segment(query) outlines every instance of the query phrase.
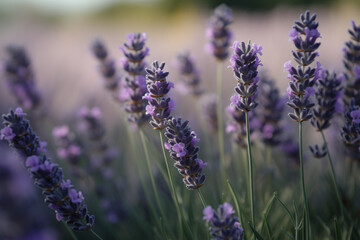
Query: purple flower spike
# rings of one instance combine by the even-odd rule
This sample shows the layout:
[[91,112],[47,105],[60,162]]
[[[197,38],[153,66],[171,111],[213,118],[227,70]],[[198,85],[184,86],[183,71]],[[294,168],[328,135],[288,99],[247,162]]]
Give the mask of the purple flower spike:
[[210,41],[206,47],[209,53],[213,55],[216,59],[220,61],[224,61],[228,57],[229,53],[228,49],[230,45],[230,41],[232,37],[232,32],[230,31],[228,26],[232,23],[233,20],[232,11],[229,7],[224,4],[220,4],[214,11],[214,13],[210,20],[208,30],[207,28],[206,34]]
[[312,67],[311,65],[319,55],[316,51],[319,47],[320,43],[316,42],[319,37],[320,39],[320,34],[317,29],[318,24],[315,20],[316,18],[316,14],[310,15],[309,11],[304,12],[306,13],[300,15],[300,21],[295,21],[295,24],[290,32],[290,39],[294,44],[296,48],[296,51],[292,51],[297,67],[291,66],[289,61],[284,65],[286,70],[288,71],[288,78],[292,81],[290,81],[288,94],[289,98],[288,105],[295,110],[293,113],[289,113],[289,117],[293,120],[299,122],[308,121],[312,116],[311,109],[314,105],[309,98],[314,92],[312,88],[314,86],[317,79],[321,78],[322,68],[319,62],[316,68]]
[[244,231],[239,222],[237,217],[231,217],[235,212],[231,204],[226,202],[222,205],[220,205],[216,212],[211,206],[207,206],[203,211],[203,215],[204,215],[203,219],[209,224],[210,235],[215,238],[211,238],[220,240],[224,239],[235,240],[242,240],[244,236]]
[[63,220],[74,230],[87,230],[91,229],[95,221],[95,217],[89,214],[82,194],[73,189],[70,181],[64,182],[63,171],[46,156],[44,152],[46,152],[37,150],[45,145],[40,143],[39,139],[30,126],[29,121],[23,118],[24,114],[19,114],[20,110],[18,110],[16,114],[12,109],[9,113],[2,116],[4,128],[11,128],[15,135],[12,139],[8,139],[9,145],[17,149],[19,153],[26,157],[25,166],[29,170],[34,182],[42,191],[45,196],[45,202],[48,203],[49,207],[55,211],[57,220]]
[[82,107],[79,111],[79,116],[81,120],[81,126],[80,124],[81,131],[86,132],[91,140],[96,140],[100,139],[104,136],[105,132],[104,126],[103,125],[101,121],[102,115],[102,114],[101,110],[97,107],[90,108],[86,107]]
[[255,108],[258,105],[255,101],[257,90],[257,82],[259,81],[258,74],[258,66],[262,65],[257,55],[262,55],[261,51],[262,47],[255,44],[251,45],[235,41],[233,45],[233,54],[230,61],[231,62],[231,66],[234,72],[234,75],[238,83],[235,89],[239,96],[238,103],[237,101],[236,107],[240,109],[241,111],[248,112]]
[[16,46],[9,46],[6,48],[7,58],[4,63],[4,68],[5,78],[7,82],[8,86],[20,105],[27,109],[33,110],[40,104],[41,100],[41,96],[36,87],[35,78],[31,64],[30,60],[27,53],[24,48]]
[[216,134],[218,130],[218,122],[217,109],[218,99],[216,94],[209,94],[211,95],[207,95],[203,96],[201,100],[202,104],[203,111],[206,123],[207,127],[208,126],[212,133]]
[[146,76],[147,87],[148,91],[143,98],[147,100],[148,104],[146,108],[148,114],[152,116],[152,121],[151,119],[150,124],[154,129],[159,130],[164,129],[167,125],[167,119],[169,119],[171,111],[175,109],[175,102],[166,96],[174,85],[172,82],[168,82],[166,79],[169,73],[164,71],[165,64],[164,62],[160,64],[156,61],[154,61],[151,68],[146,68],[147,75]]
[[138,33],[134,33],[127,36],[128,40],[121,49],[125,57],[122,61],[122,65],[125,72],[127,72],[127,76],[125,78],[126,84],[125,89],[122,93],[122,98],[125,93],[127,96],[127,100],[125,104],[125,109],[129,114],[128,120],[133,123],[137,125],[141,125],[149,120],[149,116],[146,112],[146,102],[143,98],[147,91],[145,75],[145,68],[146,64],[144,59],[149,53],[149,49],[145,47],[146,35],[145,33],[142,34]]
[[183,181],[188,189],[191,190],[200,188],[204,183],[205,179],[205,175],[202,174],[203,167],[208,165],[198,158],[199,147],[195,145],[199,142],[195,132],[191,131],[188,125],[188,121],[182,122],[181,118],[176,119],[172,118],[168,120],[168,125],[166,128],[165,135],[168,139],[168,141],[165,145],[166,149],[168,149],[171,157],[175,162],[174,166],[178,169],[179,173],[183,176]]
[[345,113],[345,123],[341,131],[341,135],[344,142],[348,148],[350,154],[352,159],[357,160],[360,158],[360,148],[359,150],[360,142],[360,107],[357,105],[355,105],[355,100],[356,99],[352,98],[346,112]]

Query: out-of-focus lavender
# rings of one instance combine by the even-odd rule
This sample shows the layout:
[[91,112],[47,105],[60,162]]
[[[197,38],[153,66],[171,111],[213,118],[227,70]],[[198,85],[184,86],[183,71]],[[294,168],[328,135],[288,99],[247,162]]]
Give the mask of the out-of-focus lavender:
[[322,158],[326,156],[327,155],[326,146],[324,145],[320,148],[317,144],[313,146],[309,146],[309,148],[312,153],[314,158]]
[[341,133],[342,139],[346,146],[347,146],[350,157],[355,161],[359,161],[360,157],[360,107],[357,105],[355,105],[355,100],[352,98],[348,107],[345,113],[345,122],[343,127],[342,128]]
[[354,98],[356,105],[360,105],[360,46],[360,24],[358,27],[353,20],[351,23],[352,29],[349,29],[348,31],[350,35],[350,41],[346,42],[343,50],[344,54],[344,58],[343,63],[346,69],[345,77],[346,81],[344,92],[344,97],[345,107],[347,108],[350,103],[350,98]]
[[133,123],[137,125],[141,125],[147,121],[150,117],[145,113],[146,101],[142,98],[147,92],[148,90],[146,86],[145,72],[145,68],[146,64],[144,59],[149,53],[149,48],[145,46],[146,37],[146,33],[132,33],[127,36],[128,40],[121,49],[125,57],[121,60],[122,66],[124,71],[127,72],[127,76],[125,77],[126,85],[123,90],[120,94],[119,99],[126,99],[125,110],[129,113],[128,120]]
[[232,11],[229,7],[224,4],[220,4],[214,11],[214,13],[209,22],[208,29],[207,27],[206,34],[209,39],[209,43],[206,46],[207,51],[215,57],[218,61],[223,61],[227,58],[229,54],[229,50],[230,42],[232,37],[232,33],[229,28],[229,26],[233,20]]
[[220,205],[216,212],[211,206],[207,206],[203,211],[204,219],[209,225],[210,234],[213,240],[226,240],[224,239],[233,240],[242,240],[244,236],[244,231],[240,224],[237,217],[233,217],[234,211],[232,205],[226,202],[224,204]]
[[171,111],[175,109],[175,101],[166,96],[172,87],[173,89],[174,84],[166,79],[170,73],[164,71],[165,64],[163,61],[160,65],[156,60],[152,64],[152,68],[146,68],[147,75],[146,76],[146,82],[148,91],[143,98],[148,101],[148,105],[146,107],[146,113],[152,117],[150,124],[154,129],[159,130],[164,129],[167,125],[167,121],[170,117]]
[[282,116],[286,101],[285,98],[281,97],[279,89],[276,86],[274,81],[265,77],[261,81],[259,99],[259,107],[257,113],[258,118],[261,123],[260,132],[262,140],[266,145],[271,146],[276,146],[282,141],[281,139],[282,127],[281,122]]
[[190,94],[194,96],[195,97],[199,97],[203,92],[203,91],[200,85],[201,81],[199,72],[195,65],[195,63],[191,56],[190,57],[190,52],[184,52],[179,54],[178,54],[175,61],[175,65],[179,72],[181,76],[182,84],[182,91],[183,95]]
[[36,86],[34,73],[32,68],[31,61],[27,53],[23,47],[11,45],[6,48],[7,57],[4,63],[4,69],[3,69],[6,81],[9,88],[12,93],[17,100],[18,104],[27,109],[32,110],[36,108],[41,102],[41,97],[39,92]]
[[54,210],[58,221],[64,220],[73,230],[89,230],[93,225],[95,220],[94,216],[89,214],[82,193],[75,190],[69,179],[64,180],[62,169],[52,162],[46,155],[46,145],[41,143],[38,137],[33,131],[28,120],[24,119],[25,114],[20,107],[14,111],[12,110],[7,114],[3,115],[3,127],[1,130],[0,140],[8,140],[10,146],[16,149],[22,156],[26,157],[25,164],[33,179],[35,184],[42,190],[45,197],[45,202],[48,203],[50,208]]
[[262,47],[258,45],[254,44],[250,45],[250,43],[246,44],[244,42],[240,43],[235,41],[233,45],[233,54],[230,61],[231,63],[231,67],[234,72],[234,76],[237,81],[237,85],[235,88],[238,97],[232,97],[232,104],[241,110],[241,111],[248,112],[255,108],[257,105],[256,101],[257,89],[258,88],[257,84],[259,80],[258,73],[258,67],[262,65],[258,55],[262,55]]
[[207,95],[206,95],[201,98],[202,105],[204,118],[205,118],[205,123],[208,128],[213,134],[217,133],[218,129],[218,123],[217,108],[218,100],[217,95],[211,94]]
[[321,43],[316,42],[321,36],[317,29],[319,24],[315,21],[317,14],[310,15],[310,11],[307,11],[300,15],[300,21],[295,21],[295,24],[289,34],[290,39],[294,44],[297,50],[292,52],[295,62],[298,64],[296,68],[291,65],[291,61],[286,62],[284,66],[290,80],[289,87],[287,91],[289,96],[288,104],[294,111],[293,113],[289,113],[290,118],[298,122],[302,122],[311,119],[312,115],[311,110],[314,105],[310,99],[310,96],[314,95],[314,91],[313,87],[320,76],[321,66],[319,62],[317,62],[317,67],[313,68],[311,65],[319,55],[317,51]]
[[168,120],[168,124],[166,128],[165,135],[168,139],[168,143],[165,143],[165,148],[170,151],[170,156],[175,162],[174,166],[178,169],[179,173],[183,176],[183,181],[188,189],[192,190],[200,188],[204,184],[205,180],[205,175],[202,173],[203,169],[207,164],[202,161],[198,156],[199,147],[195,145],[200,141],[200,140],[194,131],[192,131],[188,125],[189,121],[184,121],[180,118],[172,118]]

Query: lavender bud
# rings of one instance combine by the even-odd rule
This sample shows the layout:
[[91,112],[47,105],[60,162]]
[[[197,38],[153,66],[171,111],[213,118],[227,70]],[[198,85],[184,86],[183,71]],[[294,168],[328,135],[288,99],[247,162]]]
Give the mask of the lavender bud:
[[290,39],[294,44],[297,50],[292,52],[295,62],[298,64],[296,68],[291,65],[291,61],[284,63],[285,70],[288,71],[288,78],[291,80],[289,85],[288,92],[289,98],[288,105],[295,110],[293,113],[289,113],[289,117],[293,120],[299,122],[307,121],[312,118],[311,108],[315,105],[311,102],[310,97],[314,91],[312,88],[319,77],[321,66],[319,62],[317,62],[317,67],[313,68],[311,65],[319,54],[316,51],[321,44],[315,41],[321,37],[317,29],[319,23],[315,21],[316,17],[316,13],[310,16],[310,12],[306,11],[305,13],[300,15],[300,21],[295,21],[295,24],[289,34]]
[[330,73],[326,70],[322,75],[324,75],[316,82],[317,88],[315,94],[317,105],[313,111],[313,116],[311,120],[311,124],[318,130],[316,131],[322,131],[330,126],[330,121],[335,113],[337,104],[340,104],[339,99],[341,96],[341,80],[337,77],[335,73]]
[[346,85],[344,91],[344,101],[346,106],[348,106],[351,98],[354,98],[356,105],[360,105],[360,46],[360,25],[356,26],[355,22],[351,20],[352,29],[348,30],[350,37],[350,41],[347,41],[343,50],[344,56],[343,63],[347,71],[344,75],[345,75]]
[[347,106],[347,110],[345,113],[345,123],[343,127],[342,126],[341,134],[343,141],[346,145],[347,146],[350,153],[353,157],[355,159],[359,159],[360,155],[360,110],[359,106],[355,105],[355,100],[352,98],[348,107]]
[[234,90],[238,93],[239,98],[236,107],[238,107],[241,111],[248,112],[255,108],[257,104],[255,100],[257,92],[257,84],[259,80],[257,68],[262,65],[257,55],[262,55],[262,47],[255,44],[254,43],[251,47],[250,43],[246,45],[244,42],[240,43],[235,41],[233,45],[233,54],[230,60],[232,68],[234,72],[234,76],[238,83]]
[[81,120],[80,129],[82,131],[87,133],[90,139],[96,141],[96,140],[100,140],[104,135],[105,134],[105,130],[102,121],[101,123],[102,114],[101,110],[97,107],[92,107],[94,108],[90,109],[87,107],[82,107],[79,111],[79,116]]
[[146,107],[146,113],[152,117],[150,124],[153,128],[159,130],[164,129],[167,125],[167,119],[169,119],[171,111],[175,109],[175,103],[173,100],[166,96],[169,93],[170,89],[174,87],[174,84],[166,79],[170,72],[163,71],[165,64],[163,61],[160,65],[156,60],[152,64],[152,68],[146,68],[147,73],[146,78],[147,89],[148,91],[143,98],[147,100],[148,104]]
[[35,184],[41,189],[42,189],[45,196],[45,202],[49,204],[49,207],[55,211],[57,220],[63,220],[74,230],[89,230],[93,225],[95,220],[94,216],[89,214],[82,193],[75,190],[71,184],[70,180],[64,180],[63,171],[46,156],[43,150],[38,137],[33,131],[28,120],[24,119],[24,114],[21,109],[17,109],[17,111],[10,110],[9,114],[2,115],[4,128],[11,128],[15,135],[12,139],[8,140],[10,146],[18,150],[19,153],[26,157],[25,164],[33,179]]
[[193,60],[190,56],[190,52],[185,52],[177,55],[175,64],[178,69],[180,73],[182,78],[181,78],[184,83],[187,91],[186,92],[196,97],[200,96],[203,92],[203,91],[200,86],[201,81],[198,70],[196,68],[195,64]]
[[204,219],[209,225],[210,234],[213,238],[211,239],[218,240],[226,240],[224,239],[233,240],[242,240],[244,237],[244,231],[240,224],[237,217],[231,217],[235,212],[232,207],[230,203],[225,202],[224,204],[220,205],[216,212],[211,206],[207,206],[203,211]]
[[220,4],[214,11],[214,13],[210,20],[209,25],[207,29],[206,34],[210,41],[206,47],[209,53],[213,55],[217,60],[222,61],[227,58],[229,54],[228,49],[230,45],[230,41],[232,37],[232,32],[230,31],[228,26],[233,22],[232,12],[230,8],[224,4]]
[[171,158],[175,161],[174,166],[178,169],[179,173],[183,176],[183,181],[186,186],[189,190],[198,189],[203,185],[205,180],[205,175],[201,173],[203,169],[207,164],[202,161],[198,156],[199,147],[196,145],[200,140],[194,131],[192,131],[188,125],[188,121],[183,122],[181,118],[176,119],[172,117],[168,121],[168,123],[165,131],[165,135],[169,141],[165,143],[165,147],[170,153]]
[[309,147],[309,148],[312,153],[315,159],[316,158],[322,158],[326,156],[327,154],[326,147],[324,144],[321,149],[320,149],[318,145],[316,144],[314,147],[310,146]]
[[9,46],[6,48],[7,58],[4,63],[4,68],[5,76],[8,86],[20,105],[27,109],[34,109],[40,104],[41,100],[41,96],[36,88],[35,79],[33,71],[30,60],[27,53],[24,48],[16,46]]
[[147,91],[145,75],[145,65],[144,58],[149,54],[149,48],[145,47],[146,35],[145,33],[142,34],[138,33],[134,33],[127,36],[128,40],[121,49],[125,57],[122,61],[123,68],[127,73],[127,77],[125,77],[126,85],[127,101],[125,105],[125,109],[129,114],[128,120],[133,123],[137,125],[141,125],[146,122],[149,118],[146,113],[146,102],[143,98]]

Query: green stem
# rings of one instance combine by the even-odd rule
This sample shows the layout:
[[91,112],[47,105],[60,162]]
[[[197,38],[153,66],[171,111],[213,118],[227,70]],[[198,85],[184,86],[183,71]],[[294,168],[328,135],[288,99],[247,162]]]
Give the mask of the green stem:
[[201,201],[203,206],[204,209],[206,206],[206,202],[200,189],[199,187],[197,190]]
[[218,63],[217,61],[217,88],[218,102],[217,106],[218,134],[219,149],[220,157],[221,168],[222,180],[225,181],[226,175],[226,165],[225,160],[224,145],[224,141],[223,134],[224,136],[223,123],[222,100],[222,68],[223,64],[219,61]]
[[144,149],[147,166],[149,174],[151,181],[152,186],[155,196],[156,202],[160,211],[162,216],[159,217],[161,218],[165,216],[165,215],[161,206],[162,206],[161,203],[157,189],[156,184],[151,167],[151,163],[147,146],[144,134],[141,128],[140,130],[139,130],[142,143]]
[[327,152],[328,160],[328,164],[329,162],[332,178],[332,179],[337,198],[340,207],[341,213],[341,215],[344,219],[344,215],[343,204],[340,195],[335,173],[332,160],[331,155],[329,151],[327,142],[323,131],[320,131],[320,132],[322,136],[323,140]]
[[99,240],[103,240],[98,234],[91,229],[92,230],[90,230],[92,234],[98,238]]
[[246,110],[245,114],[246,120],[246,134],[247,140],[248,158],[249,172],[250,192],[250,199],[251,207],[252,225],[255,229],[256,228],[255,217],[254,208],[255,210],[254,195],[254,186],[253,181],[254,183],[253,170],[253,164],[251,148],[250,134],[249,119],[248,113]]
[[306,235],[306,239],[311,239],[311,227],[309,213],[308,201],[307,200],[305,184],[304,175],[304,166],[303,159],[302,140],[302,122],[299,122],[299,148],[300,172],[302,189],[304,202],[305,208],[306,226],[307,226]]
[[70,230],[70,228],[63,219],[62,222],[67,230],[71,236],[73,240],[78,240],[78,239],[72,230],[71,228]]
[[176,191],[173,183],[172,176],[169,166],[165,150],[163,136],[161,131],[159,131],[160,138],[163,155],[167,171],[171,189],[174,202],[176,207],[178,218],[178,219],[180,226],[180,239],[183,239],[183,225],[182,218],[183,220],[182,212],[181,212],[178,200]]

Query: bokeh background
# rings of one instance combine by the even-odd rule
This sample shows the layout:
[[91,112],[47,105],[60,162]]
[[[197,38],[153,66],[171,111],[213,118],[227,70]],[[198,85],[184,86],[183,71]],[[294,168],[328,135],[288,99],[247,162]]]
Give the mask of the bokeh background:
[[[136,32],[147,32],[147,45],[150,49],[150,55],[146,58],[149,63],[155,60],[167,62],[166,70],[170,72],[169,80],[177,84],[180,75],[173,63],[175,56],[186,49],[191,53],[201,74],[202,86],[208,94],[216,91],[216,75],[215,60],[205,50],[206,39],[205,30],[213,9],[223,1],[233,9],[234,21],[231,27],[234,34],[232,40],[254,42],[263,46],[263,69],[269,77],[274,79],[283,93],[288,85],[287,74],[283,72],[283,64],[291,58],[292,43],[288,41],[288,34],[296,18],[307,9],[318,14],[319,31],[322,35],[319,60],[324,67],[340,72],[343,71],[342,56],[342,47],[349,38],[347,31],[353,19],[358,25],[360,21],[360,0],[237,0],[227,1],[205,0],[80,0],[0,0],[0,62],[6,58],[4,48],[10,44],[21,45],[25,47],[30,57],[35,74],[37,86],[42,96],[41,111],[46,113],[46,125],[36,127],[43,140],[49,141],[50,151],[55,152],[51,132],[52,127],[64,124],[75,125],[76,113],[82,105],[98,106],[102,109],[109,139],[116,140],[120,138],[118,129],[125,126],[123,122],[126,117],[122,108],[111,97],[104,87],[99,71],[97,62],[92,55],[90,47],[94,39],[102,39],[108,47],[109,53],[120,69],[120,59],[124,57],[119,48],[126,40],[126,34]],[[41,233],[44,239],[68,238],[62,226],[57,225],[52,212],[42,204],[42,198],[37,189],[31,189],[33,183],[22,173],[21,159],[15,159],[13,152],[8,153],[6,144],[1,144],[0,164],[6,165],[10,173],[0,172],[0,200],[7,204],[0,204],[0,231],[16,226],[25,231],[24,224],[35,231],[49,225],[49,229]],[[201,110],[192,103],[192,99],[180,94],[176,88],[172,96],[178,104],[175,114],[190,120],[194,129],[199,129],[201,124],[195,112]],[[0,112],[4,113],[18,105],[6,86],[5,81],[1,75],[0,84]],[[235,82],[230,69],[224,70],[223,85],[224,106],[228,104],[230,96],[234,93]],[[29,215],[30,220],[40,215],[46,220],[46,224],[23,219],[24,223],[17,222],[23,210],[34,206],[38,210],[34,217]],[[28,200],[9,206],[5,192],[13,190],[11,197]],[[6,176],[16,176],[20,174],[22,178],[14,177],[18,182],[7,183]],[[13,209],[16,213],[6,213],[4,208]],[[10,166],[4,162],[12,162]],[[133,193],[137,190],[128,190]]]

